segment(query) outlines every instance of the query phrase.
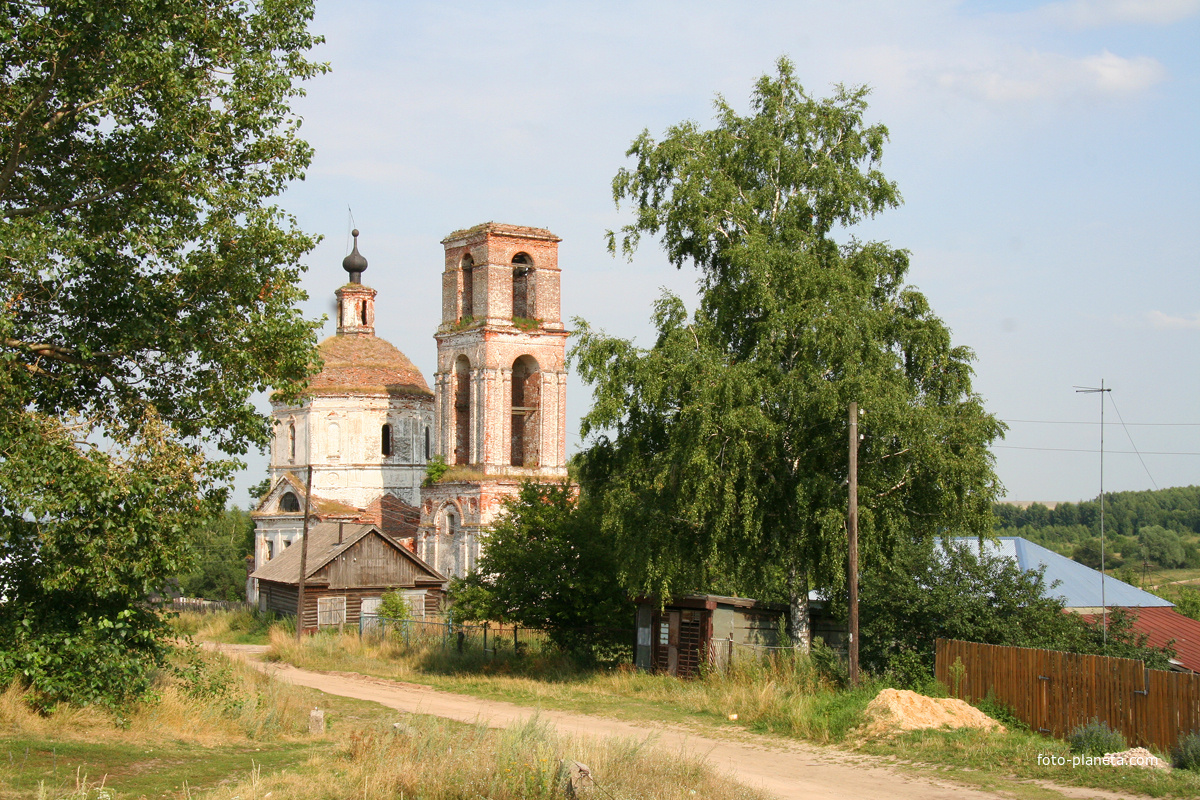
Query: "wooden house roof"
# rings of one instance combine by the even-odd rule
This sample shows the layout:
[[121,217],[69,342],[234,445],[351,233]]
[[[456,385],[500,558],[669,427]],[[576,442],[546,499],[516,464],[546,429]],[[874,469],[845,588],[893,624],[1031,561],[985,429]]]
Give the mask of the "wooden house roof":
[[[429,582],[444,583],[447,579],[424,561],[389,537],[382,534],[377,526],[347,523],[320,523],[311,527],[308,532],[309,541],[306,565],[306,581],[340,555],[347,552],[369,535],[376,535],[402,557],[414,564],[418,571],[425,574]],[[299,584],[302,540],[288,547],[253,573],[252,578],[289,584]]]

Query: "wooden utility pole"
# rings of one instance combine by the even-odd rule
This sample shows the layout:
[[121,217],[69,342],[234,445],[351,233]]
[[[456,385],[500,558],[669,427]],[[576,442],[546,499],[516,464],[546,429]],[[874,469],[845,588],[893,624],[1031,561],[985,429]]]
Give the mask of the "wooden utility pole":
[[309,538],[309,518],[313,468],[310,462],[307,469],[306,492],[304,506],[303,532],[302,534],[300,572],[298,584],[296,624],[296,642],[302,641],[303,629],[303,619],[305,584]]
[[849,404],[849,462],[848,479],[849,491],[848,528],[849,594],[849,678],[852,686],[857,686],[859,682],[859,628],[858,605],[858,492],[857,462],[859,437],[858,428],[858,409],[856,401]]

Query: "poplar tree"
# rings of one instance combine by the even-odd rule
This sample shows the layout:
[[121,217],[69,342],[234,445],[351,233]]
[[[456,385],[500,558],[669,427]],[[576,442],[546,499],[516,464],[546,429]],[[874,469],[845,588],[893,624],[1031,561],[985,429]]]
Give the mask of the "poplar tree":
[[223,483],[249,448],[265,446],[271,435],[269,420],[254,409],[253,393],[274,388],[293,400],[313,363],[315,327],[298,312],[300,259],[315,244],[271,200],[302,174],[312,156],[289,106],[304,80],[324,68],[307,60],[312,0],[109,0],[7,3],[0,24],[0,685],[19,677],[51,700],[117,703],[142,691],[165,651],[167,633],[147,600],[190,564],[188,531],[224,505]]
[[793,639],[806,646],[809,588],[836,594],[844,587],[847,549],[847,406],[853,400],[863,409],[859,483],[861,556],[864,562],[885,558],[897,542],[927,539],[940,530],[984,535],[993,527],[990,505],[1000,491],[987,445],[1004,431],[971,387],[973,352],[951,342],[950,332],[918,290],[905,282],[910,254],[883,242],[859,241],[852,226],[900,203],[898,188],[878,170],[887,129],[864,121],[868,89],[838,87],[831,98],[813,98],[797,83],[791,63],[781,58],[775,75],[759,78],[744,116],[718,95],[713,128],[685,122],[669,128],[660,142],[644,131],[627,152],[635,164],[619,171],[613,182],[614,201],[631,207],[633,220],[609,236],[609,249],[631,257],[644,235],[657,237],[671,265],[696,269],[701,299],[691,314],[680,299],[666,292],[655,304],[656,341],[649,349],[606,335],[580,320],[572,357],[583,379],[594,387],[594,405],[582,422],[581,482],[602,509],[602,523],[614,536],[631,591],[665,597],[688,590],[714,590],[790,601]]

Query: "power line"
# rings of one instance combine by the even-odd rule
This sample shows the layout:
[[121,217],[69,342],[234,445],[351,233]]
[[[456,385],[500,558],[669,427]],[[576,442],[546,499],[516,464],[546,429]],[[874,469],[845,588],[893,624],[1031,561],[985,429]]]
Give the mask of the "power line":
[[[1000,449],[1012,449],[1036,451],[1067,452],[1092,453],[1099,453],[1098,449],[1039,447],[1007,445],[993,445],[989,447]],[[1106,448],[1104,452],[1108,454],[1134,454],[1139,456],[1143,454],[1150,455],[1200,456],[1200,452],[1184,451],[1180,452],[1162,451],[1120,451],[1110,450]],[[970,443],[957,443],[961,445]]]
[[[1088,425],[1095,426],[1100,424],[1099,422],[1083,421],[1047,420],[1023,419],[1006,419],[1001,421],[1007,423],[1053,424],[1066,425]],[[1128,426],[1151,427],[1200,427],[1200,423],[1122,423]]]
[[1110,393],[1108,398],[1113,405],[1116,412],[1128,438],[1144,469],[1152,484],[1156,490],[1159,488],[1157,484],[1154,480],[1141,456],[1141,453],[1137,451],[1137,447],[1133,440],[1131,435],[1115,403],[1115,400]]

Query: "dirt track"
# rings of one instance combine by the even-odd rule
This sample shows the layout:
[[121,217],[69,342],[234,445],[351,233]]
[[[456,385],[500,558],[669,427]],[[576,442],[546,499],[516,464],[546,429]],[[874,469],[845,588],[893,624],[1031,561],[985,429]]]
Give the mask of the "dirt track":
[[[827,798],[846,798],[914,800],[993,800],[1012,797],[1008,794],[981,791],[925,777],[907,774],[879,764],[879,760],[797,742],[746,733],[736,739],[710,738],[676,727],[633,723],[607,718],[517,705],[445,692],[425,686],[378,679],[350,673],[323,673],[299,669],[290,665],[264,663],[258,658],[267,648],[258,646],[222,645],[221,650],[241,656],[276,679],[333,694],[373,702],[405,712],[425,714],[497,728],[537,715],[565,733],[651,739],[667,749],[706,756],[718,769],[724,769],[737,780],[789,800],[823,800]],[[1095,790],[1055,787],[1062,797],[1117,799],[1126,796]]]

